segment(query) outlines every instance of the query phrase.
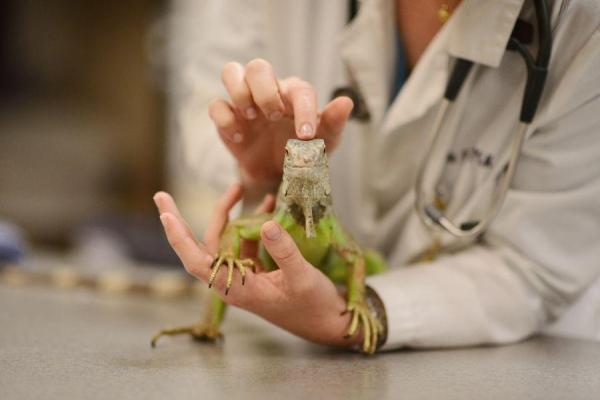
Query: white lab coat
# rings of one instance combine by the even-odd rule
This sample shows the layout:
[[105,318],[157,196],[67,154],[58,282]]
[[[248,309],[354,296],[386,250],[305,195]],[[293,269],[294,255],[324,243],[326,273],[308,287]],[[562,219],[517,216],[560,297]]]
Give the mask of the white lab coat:
[[[443,127],[447,139],[429,167],[440,172],[438,189],[448,201],[447,215],[458,222],[482,216],[493,195],[495,178],[508,158],[509,144],[517,126],[526,72],[521,57],[504,50],[517,17],[533,20],[532,4],[523,0],[464,0],[427,49],[400,92],[389,106],[395,47],[393,0],[364,0],[355,21],[345,27],[347,1],[208,1],[178,0],[173,24],[177,47],[173,48],[176,103],[189,161],[206,181],[221,187],[237,178],[236,165],[219,141],[205,112],[209,98],[225,95],[219,81],[219,70],[226,61],[262,57],[272,62],[279,76],[297,75],[312,82],[318,90],[320,103],[325,104],[332,89],[353,79],[364,96],[371,115],[369,123],[350,122],[342,143],[330,159],[335,211],[361,243],[378,248],[387,256],[393,270],[367,280],[384,301],[388,318],[388,348],[450,346],[513,342],[545,329],[556,320],[551,332],[600,340],[600,4],[597,0],[551,1],[554,44],[549,76],[536,118],[530,128],[514,180],[500,213],[480,242],[459,243],[448,235],[437,234],[447,250],[434,262],[415,263],[433,240],[414,212],[415,178],[430,140],[429,134],[433,116],[439,105],[454,56],[465,58],[480,64],[471,74]],[[478,163],[474,153],[492,156],[491,168]],[[448,152],[457,156],[457,162],[446,164]]]

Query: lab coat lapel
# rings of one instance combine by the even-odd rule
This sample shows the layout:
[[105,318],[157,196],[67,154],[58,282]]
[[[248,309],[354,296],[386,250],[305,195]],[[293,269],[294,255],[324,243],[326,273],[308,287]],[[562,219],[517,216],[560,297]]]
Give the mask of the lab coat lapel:
[[363,97],[371,115],[371,126],[380,128],[383,121],[383,131],[388,133],[396,127],[422,116],[427,110],[441,98],[447,75],[448,57],[445,50],[446,35],[439,35],[428,49],[397,97],[388,111],[391,82],[395,65],[396,48],[395,11],[392,0],[366,0],[362,4],[358,14],[352,22],[339,36],[340,52],[349,70],[351,76]]
[[[441,101],[449,75],[451,59],[459,57],[492,67],[497,67],[500,63],[509,37],[524,1],[520,0],[463,0],[451,18],[441,29],[426,50],[391,106],[384,120],[382,131],[385,136],[397,131],[398,127],[421,117],[433,106]],[[493,15],[491,27],[488,18]]]
[[488,67],[498,67],[506,51],[506,47],[512,31],[523,6],[524,0],[464,0],[450,20],[449,39],[447,43],[447,51],[453,58],[463,58]]
[[387,0],[366,0],[361,3],[358,15],[341,33],[338,39],[341,56],[347,66],[351,79],[362,95],[371,115],[371,123],[377,125],[382,119],[388,104],[389,95],[394,64],[395,50],[394,38],[395,32],[395,15],[393,1]]
[[[341,54],[366,101],[372,118],[372,126],[380,128],[384,136],[398,131],[398,127],[423,116],[429,109],[440,101],[448,78],[451,58],[463,58],[490,67],[498,67],[506,50],[506,45],[516,21],[526,0],[464,0],[447,23],[435,37],[388,110],[391,82],[395,65],[395,12],[393,2],[388,0],[365,0],[356,19],[343,31],[339,39]],[[555,26],[567,2],[556,0],[551,2],[553,23]]]
[[394,100],[383,122],[382,131],[385,136],[397,130],[398,127],[418,118],[424,115],[428,109],[438,102],[442,97],[448,74],[448,54],[443,50],[447,36],[443,29],[429,46]]

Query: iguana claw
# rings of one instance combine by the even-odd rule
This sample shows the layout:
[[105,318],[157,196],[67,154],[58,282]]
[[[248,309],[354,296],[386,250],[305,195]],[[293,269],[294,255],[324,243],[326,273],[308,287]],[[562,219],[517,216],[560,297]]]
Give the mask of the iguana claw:
[[373,354],[376,349],[380,334],[383,332],[383,328],[381,324],[372,314],[364,302],[350,302],[343,314],[351,312],[352,314],[352,319],[345,338],[351,338],[358,330],[359,326],[361,327],[363,339],[362,351],[367,354]]
[[223,336],[221,332],[211,327],[200,324],[201,325],[185,326],[186,327],[169,328],[163,329],[153,336],[151,340],[151,347],[154,349],[159,338],[163,336],[173,336],[181,334],[189,334],[194,340],[208,342],[214,342],[222,338]]
[[254,267],[254,261],[251,259],[238,259],[232,254],[219,254],[211,266],[211,273],[208,282],[209,289],[213,284],[221,265],[227,264],[227,277],[225,293],[227,295],[231,287],[233,279],[233,273],[236,267],[239,271],[241,276],[242,284],[243,286],[245,284],[246,270],[245,272],[246,267]]

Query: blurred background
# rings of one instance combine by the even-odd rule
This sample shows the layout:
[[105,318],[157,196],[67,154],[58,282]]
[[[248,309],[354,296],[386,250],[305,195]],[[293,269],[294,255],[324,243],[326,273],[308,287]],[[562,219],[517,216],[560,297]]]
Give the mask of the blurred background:
[[159,189],[170,188],[168,177],[178,175],[179,161],[169,160],[168,82],[166,40],[167,21],[171,4],[165,0],[108,0],[100,2],[84,2],[73,0],[7,0],[0,3],[0,264],[20,265],[24,268],[75,267],[92,273],[117,269],[121,271],[140,265],[161,268],[179,265],[165,240],[152,201],[152,195]]
[[[144,291],[157,275],[166,292],[176,292],[190,282],[165,239],[151,196],[160,189],[172,192],[190,225],[199,235],[203,232],[217,196],[238,177],[236,163],[222,144],[208,116],[209,101],[227,95],[220,80],[220,70],[227,61],[235,60],[244,63],[258,57],[269,59],[280,76],[302,76],[316,86],[321,105],[328,101],[332,89],[345,82],[342,63],[305,56],[306,37],[313,41],[315,54],[334,53],[337,45],[330,31],[343,29],[348,17],[346,0],[298,2],[291,0],[232,1],[180,0],[106,0],[98,3],[73,0],[7,0],[0,2],[0,281],[22,282],[24,273],[29,281],[41,280],[62,286],[86,285],[124,291],[136,287]],[[309,22],[324,17],[323,33]]]

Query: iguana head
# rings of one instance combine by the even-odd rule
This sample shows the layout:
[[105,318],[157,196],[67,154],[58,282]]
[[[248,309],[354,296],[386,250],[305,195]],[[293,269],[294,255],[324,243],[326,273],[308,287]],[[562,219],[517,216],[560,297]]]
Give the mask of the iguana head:
[[314,225],[324,214],[331,203],[327,158],[323,139],[317,139],[306,141],[291,139],[287,142],[285,149],[284,168],[284,174],[281,192],[284,200],[297,222],[305,226],[306,237],[312,237],[316,236]]

